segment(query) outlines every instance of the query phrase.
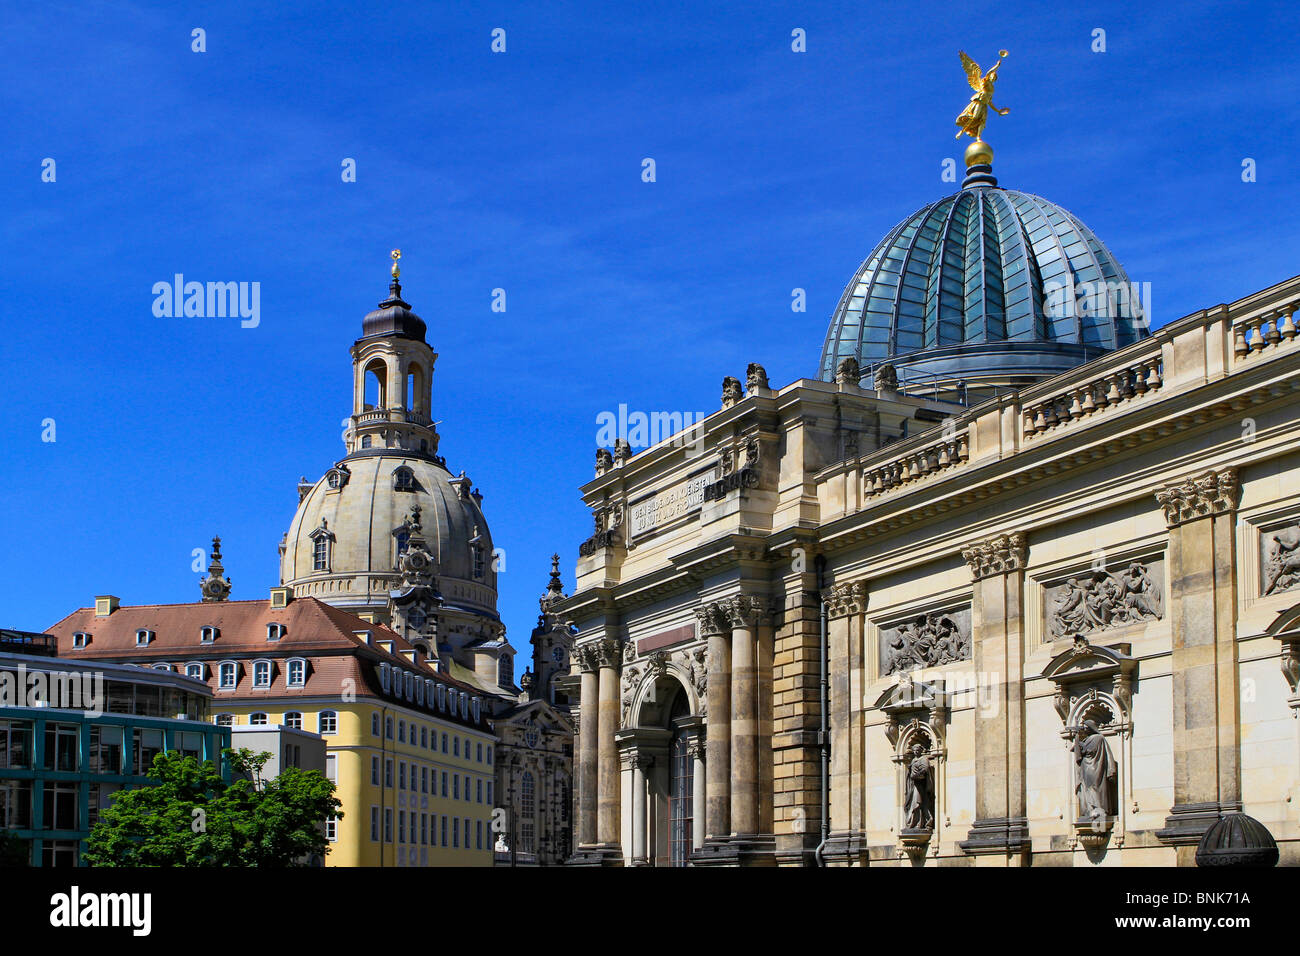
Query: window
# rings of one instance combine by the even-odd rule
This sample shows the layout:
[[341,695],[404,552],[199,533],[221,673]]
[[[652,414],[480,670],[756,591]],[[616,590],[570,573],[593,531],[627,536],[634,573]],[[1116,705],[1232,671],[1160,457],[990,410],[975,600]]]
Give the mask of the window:
[[286,630],[285,626],[279,623],[268,623],[267,628],[267,642],[274,642],[278,641],[286,635]]
[[73,635],[73,641],[72,646],[75,648],[83,648],[87,646],[90,640],[90,635],[85,632],[75,632]]
[[253,662],[253,688],[268,688],[271,686],[272,674],[272,665],[270,661],[266,660],[261,660]]
[[488,745],[486,752],[487,763],[490,767],[493,762],[493,750],[491,745]]
[[393,473],[393,488],[397,491],[411,491],[415,490],[415,477],[413,472],[408,466],[400,466]]
[[212,626],[204,626],[200,628],[200,642],[204,644],[210,644],[214,642],[219,635],[219,629]]
[[146,773],[151,769],[154,757],[163,750],[163,730],[137,728],[134,732],[134,764],[135,772],[141,774]]
[[398,720],[398,742],[405,743],[406,739],[406,725],[404,720]]
[[452,780],[453,786],[453,799],[460,799],[460,776],[457,774],[453,774]]
[[452,844],[454,848],[459,848],[459,818],[452,818]]
[[406,788],[406,763],[399,761],[398,765],[399,779],[398,789],[405,790]]
[[323,711],[319,713],[318,723],[319,733],[323,736],[333,735],[337,733],[337,714],[333,711]]
[[420,746],[423,748],[427,748],[428,744],[428,728],[425,726],[421,726],[420,731],[420,739],[421,741]]
[[407,815],[405,810],[399,810],[398,817],[398,843],[406,843],[406,817]]
[[283,767],[301,767],[301,749],[300,745],[294,744],[290,744],[285,747],[283,762]]
[[421,790],[424,794],[429,792],[428,781],[428,767],[421,767]]
[[200,680],[205,679],[205,666],[201,663],[188,663],[185,668],[185,672],[188,677]]
[[368,449],[372,447],[372,436],[368,435],[362,436],[361,448]]
[[330,568],[331,555],[334,536],[328,529],[327,521],[322,518],[321,525],[310,533],[313,543],[313,571],[328,572]]
[[441,736],[441,752],[445,754],[448,752],[448,735],[444,732]]
[[391,808],[384,808],[384,841],[391,844],[393,833],[393,814]]
[[487,780],[486,795],[487,804],[491,805],[493,801],[492,792],[493,794],[493,783],[490,779],[488,782]]
[[123,728],[119,726],[92,725],[91,730],[89,758],[91,772],[121,774],[124,752],[124,741]]
[[371,784],[377,786],[380,784],[379,761],[379,756],[372,756],[371,769]]
[[513,667],[510,655],[507,653],[502,653],[499,658],[498,663],[498,684],[503,687],[510,687],[513,681]]
[[441,796],[445,799],[448,795],[448,775],[445,771],[441,773]]
[[379,838],[379,807],[371,805],[371,831],[370,838],[372,842],[378,842]]
[[78,829],[78,812],[77,801],[79,789],[76,783],[52,783],[47,780],[44,784],[44,826],[46,830],[74,831]]
[[172,666],[168,663],[159,662],[151,665],[152,669],[169,672],[173,670]]
[[472,719],[476,722],[478,722],[480,718],[480,700],[476,697],[472,702],[471,712],[472,714]]
[[371,734],[375,736],[380,736],[380,716],[378,712],[372,712],[371,727]]
[[338,779],[337,774],[337,754],[329,753],[326,756],[326,770],[325,774],[327,779],[336,784]]
[[337,831],[338,819],[334,816],[330,816],[326,822],[326,837],[329,842],[337,842]]
[[[78,770],[80,729],[78,725],[47,723],[45,731],[45,769],[57,771],[73,772]],[[76,827],[57,827],[57,829],[73,829]]]
[[476,849],[481,850],[483,849],[483,821],[476,821],[475,829],[476,833]]
[[391,759],[387,759],[385,763],[385,786],[388,788],[392,788],[393,784],[393,762]]
[[475,781],[476,802],[483,803],[483,782],[481,778]]
[[306,660],[296,658],[290,659],[287,663],[287,686],[292,687],[301,687],[305,686],[306,667]]
[[460,737],[453,737],[453,756],[459,757],[460,753]]
[[250,726],[251,725],[259,726],[268,724],[268,715],[263,712],[257,712],[250,714],[249,719]]
[[152,640],[154,636],[153,632],[146,629],[141,629],[136,631],[136,646],[147,646]]
[[226,727],[234,726],[234,716],[230,714],[221,714],[217,716],[216,721],[217,726]]
[[294,729],[302,729],[303,723],[301,712],[286,712],[284,716],[284,725],[289,728]]
[[526,771],[521,778],[520,825],[519,848],[522,853],[533,853],[535,849],[535,820],[536,806],[535,781],[531,772]]
[[233,662],[221,662],[218,667],[219,679],[218,681],[219,689],[235,689],[237,681],[237,665]]
[[485,566],[485,559],[484,550],[481,545],[472,545],[473,569],[473,575],[476,580],[482,580],[484,576]]
[[448,846],[447,835],[448,825],[447,827],[448,819],[444,814],[441,818],[440,828],[441,832],[441,838],[440,845],[444,847]]
[[385,719],[385,735],[387,739],[392,740],[394,736],[394,719],[390,716]]

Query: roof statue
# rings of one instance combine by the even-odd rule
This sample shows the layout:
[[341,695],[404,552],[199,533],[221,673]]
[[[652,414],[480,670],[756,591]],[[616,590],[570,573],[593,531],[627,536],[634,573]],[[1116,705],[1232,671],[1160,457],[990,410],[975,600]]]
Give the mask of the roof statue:
[[959,129],[957,139],[964,133],[976,141],[967,150],[966,158],[968,166],[978,163],[992,163],[992,151],[981,139],[990,108],[999,115],[1006,115],[1010,110],[996,107],[992,101],[998,70],[1002,61],[1008,54],[1008,50],[1000,50],[998,61],[986,72],[962,50],[958,52],[970,86],[975,93],[955,122]]

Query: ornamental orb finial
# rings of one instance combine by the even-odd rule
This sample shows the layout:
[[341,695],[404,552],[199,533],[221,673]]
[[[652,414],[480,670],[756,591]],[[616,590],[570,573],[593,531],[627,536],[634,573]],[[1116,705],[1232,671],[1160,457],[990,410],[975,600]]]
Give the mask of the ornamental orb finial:
[[391,276],[395,279],[400,277],[400,272],[399,261],[402,255],[401,250],[399,249],[393,249],[390,254],[393,264],[391,268]]

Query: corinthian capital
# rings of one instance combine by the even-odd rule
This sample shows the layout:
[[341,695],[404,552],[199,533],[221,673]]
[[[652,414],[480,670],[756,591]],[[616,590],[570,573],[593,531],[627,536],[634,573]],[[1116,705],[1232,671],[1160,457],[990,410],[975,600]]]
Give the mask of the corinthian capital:
[[598,666],[618,668],[621,662],[622,656],[621,642],[615,638],[607,637],[599,640],[590,645],[596,657]]
[[695,610],[697,620],[698,632],[701,637],[708,637],[717,635],[728,629],[729,625],[721,611],[720,605],[716,602],[699,606]]
[[962,554],[976,580],[1000,574],[1005,574],[1024,569],[1026,558],[1026,539],[1023,533],[1015,533],[996,536],[963,549]]
[[767,606],[761,598],[749,595],[741,595],[721,602],[723,615],[729,626],[735,628],[751,628],[756,626],[764,620],[767,614]]
[[866,581],[852,581],[833,585],[822,597],[826,601],[829,618],[837,618],[864,612],[867,605],[868,590]]
[[1234,467],[1217,471],[1210,471],[1198,477],[1191,477],[1156,491],[1157,500],[1164,510],[1168,526],[1172,528],[1194,519],[1233,511],[1236,506],[1239,485],[1237,472]]

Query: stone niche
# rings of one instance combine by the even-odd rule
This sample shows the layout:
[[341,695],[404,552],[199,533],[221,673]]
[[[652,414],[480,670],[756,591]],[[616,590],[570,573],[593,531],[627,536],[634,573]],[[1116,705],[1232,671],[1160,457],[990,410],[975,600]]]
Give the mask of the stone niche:
[[1141,559],[1135,558],[1108,565],[1099,563],[1057,579],[1043,588],[1043,635],[1046,642],[1111,631],[1163,620],[1167,613],[1165,560],[1162,555]]
[[928,611],[895,621],[878,629],[878,676],[883,677],[919,669],[968,660],[972,657],[970,605],[941,612]]

